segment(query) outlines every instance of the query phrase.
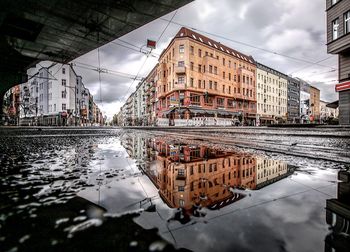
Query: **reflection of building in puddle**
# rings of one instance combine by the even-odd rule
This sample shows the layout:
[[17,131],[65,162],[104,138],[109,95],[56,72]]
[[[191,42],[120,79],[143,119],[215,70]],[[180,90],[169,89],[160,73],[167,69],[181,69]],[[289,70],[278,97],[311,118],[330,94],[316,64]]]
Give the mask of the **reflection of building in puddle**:
[[126,134],[128,135],[124,135],[123,139],[122,144],[129,156],[131,158],[135,159],[139,161],[142,161],[145,156],[145,147],[146,147],[145,143],[145,139],[139,136],[140,135],[130,134]]
[[325,251],[349,251],[350,245],[350,171],[339,171],[338,175],[338,179],[342,181],[338,183],[338,188],[337,199],[328,199],[326,202],[326,221],[330,226],[331,233],[326,236],[325,241]]
[[[246,195],[243,189],[258,189],[283,178],[291,174],[292,169],[287,167],[283,162],[274,160],[266,160],[247,154],[220,150],[198,145],[187,145],[179,143],[166,142],[156,138],[141,141],[142,147],[135,147],[141,155],[132,154],[139,159],[140,167],[147,175],[156,186],[162,199],[172,208],[182,208],[178,215],[184,215],[184,211],[192,215],[201,215],[201,207],[205,207],[212,210],[221,208],[239,200],[245,197]],[[135,138],[131,136],[128,138],[135,144]],[[130,143],[124,145],[129,147]]]
[[256,179],[256,188],[254,189],[259,189],[263,187],[273,183],[291,175],[294,171],[294,167],[290,166],[283,162],[278,160],[269,160],[258,157],[256,159],[257,176]]

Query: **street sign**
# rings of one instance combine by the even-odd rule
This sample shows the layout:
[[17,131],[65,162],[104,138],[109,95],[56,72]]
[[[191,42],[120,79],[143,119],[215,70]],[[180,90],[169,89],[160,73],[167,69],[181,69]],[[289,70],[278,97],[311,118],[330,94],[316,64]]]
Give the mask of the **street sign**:
[[337,84],[336,85],[335,89],[337,92],[345,90],[350,89],[350,82],[345,82]]
[[152,40],[149,40],[148,38],[147,43],[147,47],[150,48],[155,49],[156,47],[156,41]]

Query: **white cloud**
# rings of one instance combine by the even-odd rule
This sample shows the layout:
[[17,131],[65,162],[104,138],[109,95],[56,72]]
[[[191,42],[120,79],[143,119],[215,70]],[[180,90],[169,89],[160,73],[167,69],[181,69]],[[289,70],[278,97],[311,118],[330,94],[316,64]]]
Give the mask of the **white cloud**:
[[[319,0],[306,1],[302,0],[247,0],[197,0],[179,9],[173,21],[195,28],[249,44],[293,57],[305,59],[314,62],[328,57],[325,44],[325,0]],[[337,96],[334,90],[334,85],[321,83],[327,83],[337,78],[336,72],[325,73],[338,64],[335,56],[328,60],[320,63],[330,67],[325,67],[314,65],[310,67],[306,63],[273,54],[254,48],[220,38],[209,36],[222,43],[252,56],[263,63],[287,74],[304,67],[306,68],[296,72],[292,76],[304,78],[320,87],[322,100],[334,100]],[[109,43],[100,49],[101,57],[101,66],[113,70],[135,75],[144,61],[145,55],[137,51]],[[119,109],[122,100],[126,99],[126,92],[133,80],[105,74],[102,79],[102,93],[107,115],[110,119]],[[120,38],[139,47],[145,45],[148,38],[157,40],[167,24],[165,20],[157,19]],[[99,84],[97,72],[77,68],[77,72],[81,74],[84,82],[94,95],[99,95]],[[154,53],[160,54],[180,28],[178,24],[170,24],[160,40]],[[77,59],[77,61],[97,66],[97,52],[95,50]],[[140,72],[140,76],[145,77],[157,62],[157,58],[149,57],[145,65]],[[136,80],[128,93],[133,92],[137,84]],[[170,13],[163,18],[170,19],[174,13]],[[117,40],[119,44],[124,44]]]

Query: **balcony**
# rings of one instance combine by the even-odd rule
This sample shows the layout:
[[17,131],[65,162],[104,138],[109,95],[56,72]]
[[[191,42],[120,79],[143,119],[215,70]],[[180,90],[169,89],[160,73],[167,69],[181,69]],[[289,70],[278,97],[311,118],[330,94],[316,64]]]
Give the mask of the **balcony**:
[[176,180],[185,180],[186,179],[186,175],[184,174],[178,173],[176,177]]
[[175,66],[175,69],[174,70],[176,74],[185,74],[186,72],[186,67],[184,66]]

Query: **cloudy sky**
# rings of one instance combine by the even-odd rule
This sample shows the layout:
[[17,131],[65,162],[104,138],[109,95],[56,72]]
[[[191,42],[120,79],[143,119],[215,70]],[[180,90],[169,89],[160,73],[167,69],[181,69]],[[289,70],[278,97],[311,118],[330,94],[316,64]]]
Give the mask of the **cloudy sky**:
[[[310,1],[300,0],[197,0],[173,12],[145,25],[134,31],[100,48],[100,66],[113,72],[101,74],[101,89],[97,71],[87,69],[98,65],[98,52],[95,50],[74,60],[77,73],[83,76],[84,83],[90,90],[97,102],[109,119],[118,111],[128,97],[136,88],[138,81],[133,81],[132,76],[145,77],[157,62],[157,57],[168,44],[182,26],[194,29],[200,33],[239,51],[253,56],[255,60],[294,77],[302,78],[321,90],[321,99],[327,101],[333,101],[338,98],[333,88],[337,78],[337,56],[327,54],[326,50],[325,11],[325,0],[314,0]],[[173,21],[165,31],[158,44],[157,49],[152,52],[153,56],[148,57],[139,51],[145,44],[147,39],[158,40],[162,32],[169,23],[165,20],[169,20],[174,16]],[[310,64],[310,62],[320,62],[317,64]]]

